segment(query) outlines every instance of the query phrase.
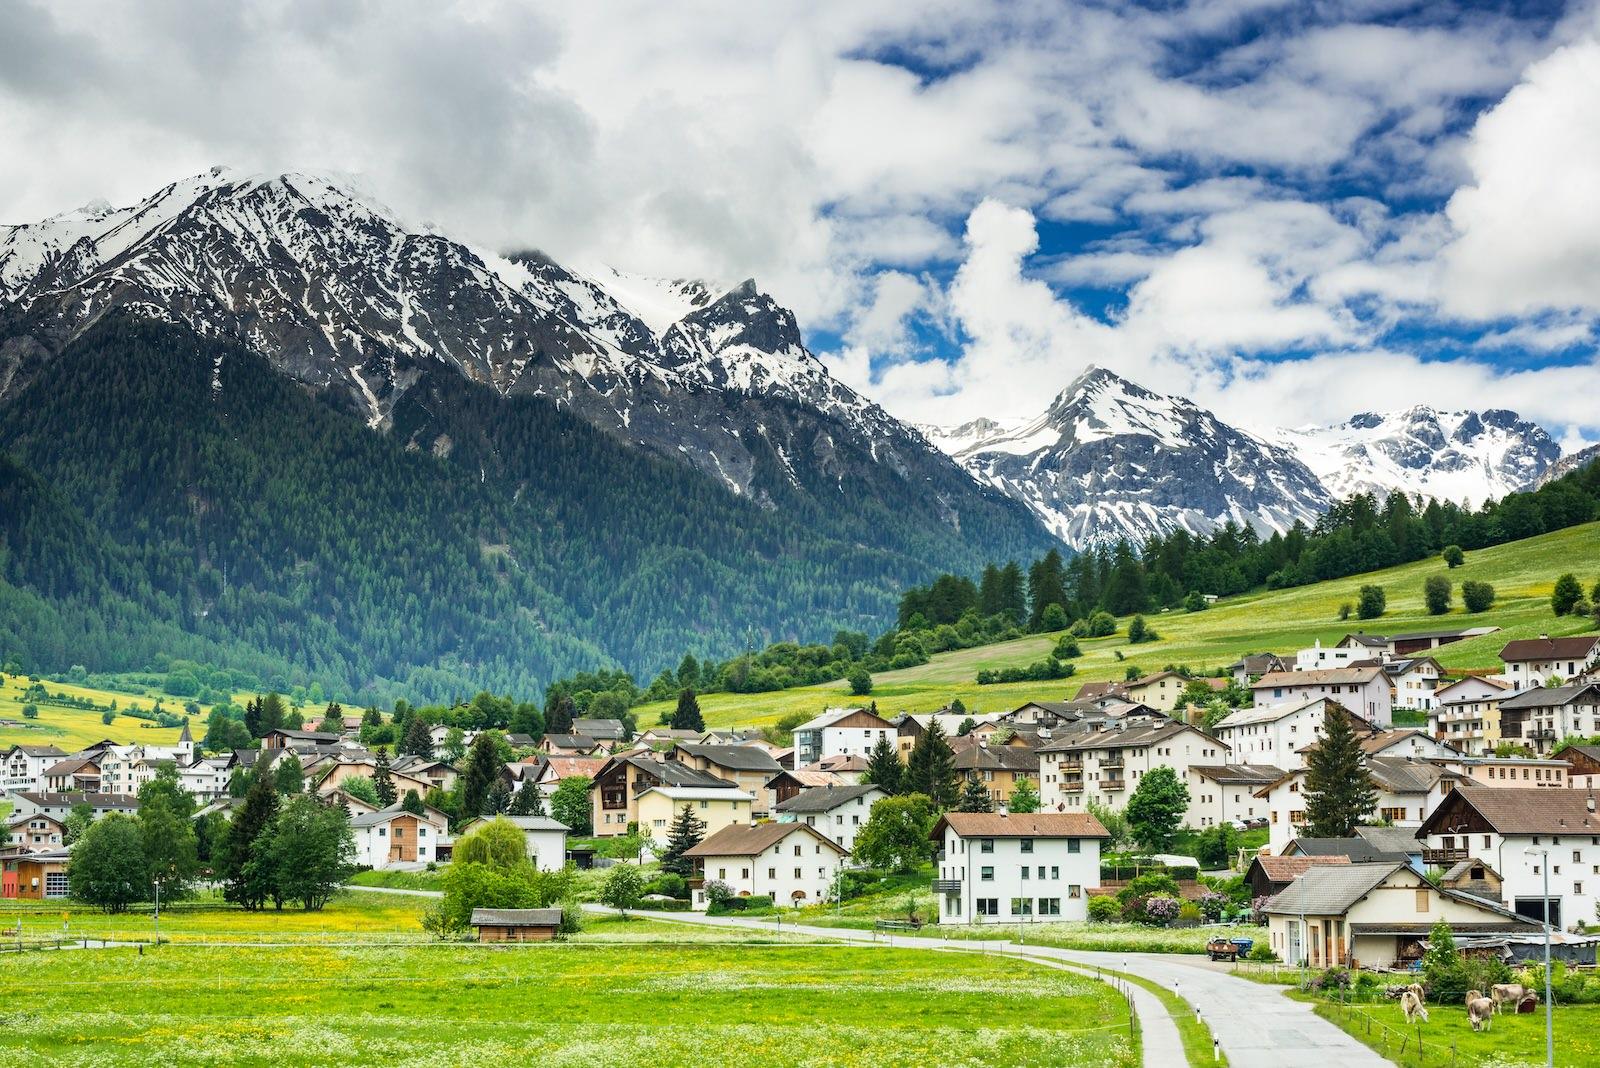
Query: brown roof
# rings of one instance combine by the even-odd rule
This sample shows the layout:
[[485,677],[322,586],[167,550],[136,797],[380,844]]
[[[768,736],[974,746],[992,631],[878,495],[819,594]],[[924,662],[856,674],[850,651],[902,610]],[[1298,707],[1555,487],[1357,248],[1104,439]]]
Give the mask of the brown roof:
[[765,784],[770,788],[780,779],[787,777],[802,787],[826,787],[846,784],[843,778],[836,773],[804,769],[797,770],[783,769]]
[[585,777],[592,778],[607,762],[605,758],[590,757],[549,756],[544,759],[559,780],[574,777]]
[[1450,813],[1459,805],[1469,805],[1501,835],[1521,835],[1600,834],[1600,817],[1588,809],[1589,793],[1573,789],[1555,789],[1528,787],[1498,787],[1461,785],[1449,794],[1417,831],[1417,835],[1453,833],[1446,829]]
[[1262,676],[1252,685],[1254,689],[1281,687],[1301,687],[1311,685],[1355,684],[1368,682],[1384,673],[1380,666],[1367,666],[1296,671],[1272,672]]
[[1259,866],[1270,881],[1276,883],[1287,883],[1300,876],[1311,866],[1329,864],[1351,864],[1349,856],[1343,855],[1310,856],[1304,855],[1285,856],[1269,855],[1257,855],[1252,863]]
[[805,823],[762,823],[754,825],[730,825],[709,836],[685,852],[684,856],[697,857],[730,856],[755,856],[773,847],[794,832],[807,833],[830,846],[837,852],[843,854],[846,850]]
[[1079,701],[1108,694],[1127,694],[1127,684],[1123,682],[1107,682],[1088,682],[1080,687],[1074,699]]
[[1095,838],[1106,838],[1110,835],[1096,818],[1086,813],[1038,813],[1020,814],[947,812],[932,830],[932,837],[941,839],[945,826],[949,827],[962,837]]
[[1585,659],[1593,650],[1600,636],[1586,635],[1555,638],[1544,637],[1514,640],[1507,643],[1500,652],[1500,658],[1503,662],[1566,659]]

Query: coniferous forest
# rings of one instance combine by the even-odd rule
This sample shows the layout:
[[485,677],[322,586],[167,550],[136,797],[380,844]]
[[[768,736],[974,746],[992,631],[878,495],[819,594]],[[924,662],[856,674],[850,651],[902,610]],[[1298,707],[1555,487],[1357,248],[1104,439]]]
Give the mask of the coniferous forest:
[[852,515],[822,507],[799,486],[790,496],[737,497],[704,475],[611,438],[539,398],[503,398],[448,371],[426,377],[403,397],[386,432],[376,432],[235,343],[152,322],[112,318],[71,344],[0,408],[0,656],[43,672],[89,663],[96,671],[142,670],[170,656],[249,671],[274,688],[315,683],[353,699],[445,700],[482,689],[529,694],[574,671],[615,665],[647,677],[693,650],[716,657],[779,639],[823,640],[842,627],[876,631],[891,623],[900,590],[943,569],[970,570],[992,555],[1043,550],[1042,533],[1005,515],[963,518],[961,531],[927,518],[935,506],[906,481],[874,485]]

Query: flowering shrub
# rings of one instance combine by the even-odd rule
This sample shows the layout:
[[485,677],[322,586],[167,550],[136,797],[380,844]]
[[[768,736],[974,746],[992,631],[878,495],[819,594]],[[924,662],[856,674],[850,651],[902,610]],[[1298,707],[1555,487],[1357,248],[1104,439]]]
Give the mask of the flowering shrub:
[[1267,926],[1268,919],[1264,910],[1267,904],[1271,899],[1271,895],[1261,895],[1251,900],[1251,918],[1253,923],[1260,926]]
[[1211,890],[1207,890],[1201,894],[1196,904],[1207,922],[1217,922],[1222,918],[1229,901],[1228,895]]
[[1154,926],[1168,927],[1180,915],[1182,904],[1178,899],[1162,895],[1154,895],[1143,900],[1146,922]]

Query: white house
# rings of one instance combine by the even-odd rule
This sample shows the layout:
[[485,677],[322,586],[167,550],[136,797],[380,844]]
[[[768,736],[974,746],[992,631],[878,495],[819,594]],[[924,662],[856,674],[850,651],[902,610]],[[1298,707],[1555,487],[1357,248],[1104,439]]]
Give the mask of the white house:
[[1190,826],[1199,829],[1229,823],[1237,825],[1242,822],[1269,819],[1269,809],[1266,798],[1258,796],[1257,792],[1282,778],[1285,773],[1283,769],[1270,765],[1223,764],[1214,766],[1194,765],[1189,769],[1196,779],[1191,783]]
[[946,812],[930,833],[940,845],[933,891],[940,900],[941,923],[979,923],[1086,919],[1088,890],[1100,884],[1100,846],[1109,835],[1097,819],[1086,813],[1039,813],[1027,814]]
[[1217,738],[1227,746],[1232,759],[1242,763],[1278,766],[1287,771],[1305,766],[1301,751],[1319,737],[1329,704],[1338,702],[1321,696],[1303,700],[1252,706],[1236,710],[1218,722],[1214,729]]
[[724,827],[687,851],[704,883],[693,890],[693,908],[704,911],[710,904],[705,884],[716,882],[726,885],[735,897],[770,896],[775,904],[806,904],[828,900],[846,853],[841,845],[805,823],[770,823]]
[[418,816],[395,804],[379,811],[353,816],[351,822],[356,844],[355,863],[379,869],[402,864],[425,864],[436,860],[438,844],[447,834],[448,824],[445,816],[435,810],[425,810],[424,815]]
[[[1384,821],[1395,827],[1419,828],[1424,820],[1455,786],[1468,780],[1464,776],[1430,759],[1409,757],[1368,755],[1366,762],[1377,796],[1373,819]],[[1305,768],[1300,768],[1259,790],[1256,796],[1266,804],[1270,846],[1273,853],[1279,853],[1300,835],[1305,819]]]
[[804,790],[775,805],[775,818],[780,822],[802,823],[816,829],[835,841],[848,853],[852,851],[857,833],[866,822],[873,805],[887,795],[879,788],[871,784],[812,787]]
[[67,757],[67,753],[52,745],[19,745],[12,746],[0,760],[0,790],[11,791],[39,791],[45,788],[44,777],[46,770]]
[[1600,662],[1600,636],[1586,635],[1552,638],[1546,634],[1533,639],[1521,639],[1508,642],[1499,653],[1504,667],[1499,678],[1518,688],[1543,685],[1553,677],[1569,681],[1593,671]]
[[793,733],[794,749],[792,768],[796,770],[830,757],[868,756],[880,738],[886,738],[892,746],[897,743],[898,729],[887,720],[863,708],[836,708],[829,710],[796,728]]
[[1392,693],[1388,678],[1381,665],[1274,673],[1263,676],[1251,685],[1255,705],[1268,705],[1303,702],[1320,697],[1330,698],[1374,726],[1388,728],[1392,722]]
[[514,816],[507,815],[496,817],[479,817],[462,826],[458,833],[458,839],[495,818],[506,819],[523,832],[528,856],[538,870],[557,871],[562,869],[566,862],[566,842],[569,829],[565,824],[546,816]]
[[1393,707],[1410,710],[1425,711],[1433,709],[1439,680],[1443,672],[1437,661],[1430,657],[1388,660],[1383,666],[1393,692]]
[[1600,682],[1579,681],[1555,687],[1532,686],[1515,694],[1501,698],[1498,706],[1500,734],[1503,741],[1521,743],[1541,755],[1549,755],[1559,740],[1573,736],[1591,737],[1600,732]]
[[1299,650],[1296,655],[1294,671],[1315,671],[1347,667],[1354,663],[1369,661],[1381,661],[1389,658],[1391,654],[1390,640],[1384,636],[1355,633],[1345,635],[1336,645],[1324,646],[1318,638],[1312,647]]
[[1425,840],[1424,863],[1448,866],[1469,859],[1481,861],[1502,876],[1502,904],[1523,917],[1542,919],[1544,902],[1544,882],[1548,875],[1551,924],[1558,929],[1571,929],[1580,921],[1591,927],[1597,922],[1596,904],[1600,883],[1600,819],[1596,816],[1594,795],[1574,789],[1506,788],[1464,785],[1448,794],[1417,832]]
[[1469,676],[1440,687],[1434,692],[1435,703],[1429,714],[1429,730],[1436,737],[1448,742],[1465,753],[1476,756],[1492,752],[1501,739],[1500,728],[1499,703],[1502,698],[1514,692],[1508,684],[1498,679],[1478,676]]
[[178,766],[177,770],[180,784],[184,790],[202,802],[214,800],[225,795],[231,777],[230,760],[225,757],[199,758],[188,766]]
[[13,816],[24,816],[39,813],[63,820],[70,814],[73,808],[80,804],[89,805],[96,820],[109,812],[120,812],[131,815],[137,811],[138,803],[135,797],[124,795],[100,793],[51,793],[32,791],[12,791],[5,796],[13,803]]
[[1185,823],[1194,828],[1212,811],[1198,801],[1198,776],[1190,769],[1196,765],[1211,767],[1230,762],[1229,748],[1216,738],[1188,724],[1168,719],[1135,721],[1085,733],[1071,733],[1039,747],[1041,808],[1049,812],[1085,811],[1089,803],[1121,808],[1145,774],[1157,767],[1170,767],[1189,788],[1190,804]]

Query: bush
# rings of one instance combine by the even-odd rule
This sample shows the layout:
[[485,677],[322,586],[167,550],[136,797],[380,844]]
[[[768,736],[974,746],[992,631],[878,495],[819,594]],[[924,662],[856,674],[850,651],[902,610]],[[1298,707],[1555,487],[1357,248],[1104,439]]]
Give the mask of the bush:
[[1449,545],[1444,548],[1441,555],[1448,568],[1452,569],[1461,566],[1464,562],[1464,555],[1460,545]]
[[1246,956],[1247,960],[1262,962],[1276,962],[1278,958],[1275,952],[1265,942],[1256,942]]
[[1205,611],[1211,606],[1200,591],[1194,590],[1187,595],[1183,603],[1185,610],[1191,613]]
[[1352,607],[1350,603],[1346,602],[1341,604],[1338,610],[1337,618],[1341,621],[1347,620],[1350,616],[1352,612]]
[[1136,615],[1130,622],[1127,636],[1130,644],[1137,644],[1159,640],[1159,634],[1149,626],[1141,615]]
[[39,714],[37,705],[30,703],[24,705],[21,710],[22,716],[26,719],[37,719]]
[[1383,587],[1378,585],[1369,584],[1360,586],[1358,591],[1357,608],[1357,614],[1360,619],[1370,619],[1377,618],[1383,615],[1386,609],[1386,593]]
[[1582,589],[1576,577],[1571,573],[1565,573],[1557,578],[1550,601],[1554,614],[1560,616],[1573,613],[1583,596]]
[[1223,917],[1229,903],[1229,895],[1212,890],[1206,890],[1200,897],[1197,904],[1197,911],[1208,922],[1212,923],[1219,922]]
[[1424,600],[1428,613],[1434,615],[1440,615],[1448,612],[1451,599],[1451,583],[1449,579],[1442,576],[1435,575],[1427,578],[1424,584]]
[[1471,613],[1478,613],[1489,609],[1494,603],[1496,595],[1494,587],[1487,582],[1468,580],[1462,582],[1460,590],[1464,607]]
[[1103,637],[1112,635],[1116,633],[1116,620],[1109,612],[1097,611],[1088,620],[1087,629],[1089,637]]
[[1046,606],[1041,616],[1041,629],[1050,632],[1062,630],[1069,626],[1069,621],[1064,610],[1060,604],[1052,603]]
[[851,694],[859,696],[870,694],[873,687],[873,680],[866,668],[858,664],[848,673],[848,681]]
[[1159,894],[1176,898],[1180,893],[1177,881],[1170,875],[1165,872],[1149,872],[1136,877],[1117,893],[1117,898],[1126,905],[1133,898]]
[[1084,638],[1090,636],[1090,630],[1088,622],[1082,618],[1073,622],[1068,631],[1068,635],[1075,638]]
[[1145,898],[1134,898],[1133,902],[1142,902],[1142,921],[1153,926],[1169,927],[1180,915],[1182,904],[1178,898],[1162,895],[1153,895]]
[[686,899],[689,895],[687,882],[683,876],[672,872],[662,872],[645,885],[644,891],[645,895],[662,895],[679,899]]
[[1081,650],[1075,638],[1070,634],[1065,634],[1057,642],[1051,654],[1056,660],[1067,660],[1081,655]]
[[1199,906],[1194,903],[1186,902],[1180,905],[1177,917],[1179,921],[1198,924],[1202,919],[1203,915]]
[[1122,909],[1121,903],[1114,897],[1097,895],[1090,897],[1087,907],[1088,913],[1088,918],[1091,922],[1108,923],[1115,922],[1121,917]]

